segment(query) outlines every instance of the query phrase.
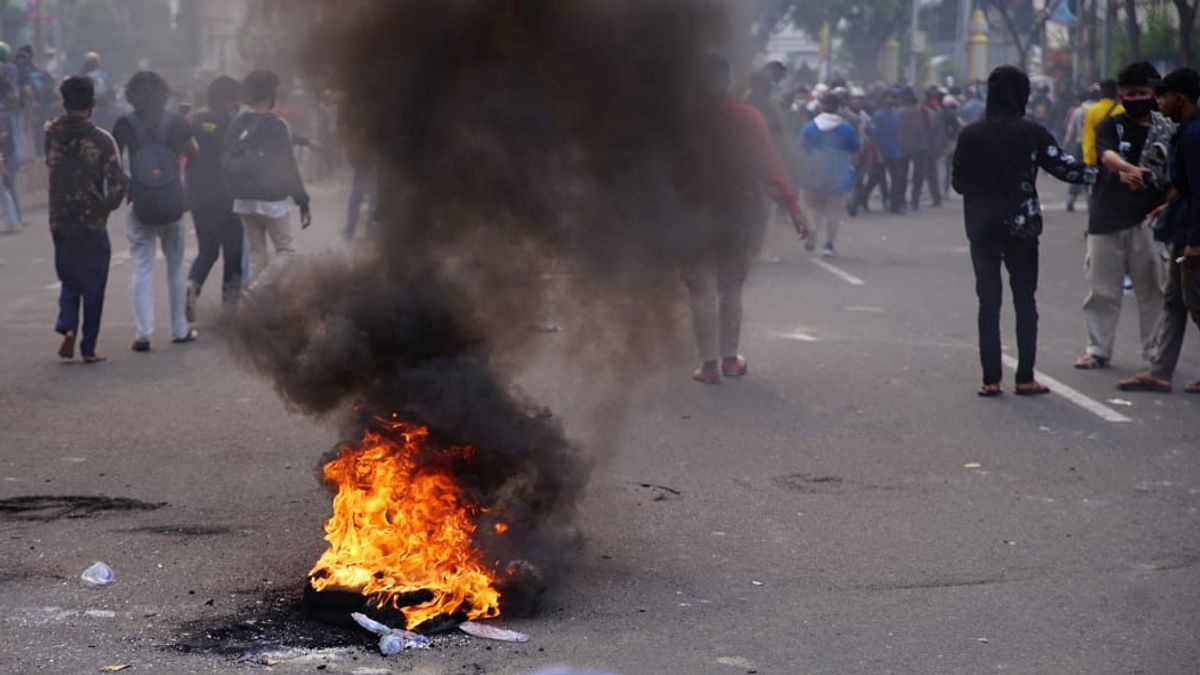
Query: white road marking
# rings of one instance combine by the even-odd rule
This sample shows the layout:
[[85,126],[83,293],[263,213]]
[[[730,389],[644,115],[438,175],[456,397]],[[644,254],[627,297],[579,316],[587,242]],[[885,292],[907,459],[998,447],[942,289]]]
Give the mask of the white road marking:
[[845,311],[853,312],[874,313],[882,313],[885,311],[883,307],[872,306],[853,305],[844,307]]
[[[1128,423],[1134,420],[1112,409],[1040,371],[1036,371],[1036,378],[1051,388],[1052,393],[1060,395],[1076,405],[1107,421],[1117,423]],[[1011,369],[1016,370],[1018,363],[1016,358],[1008,354],[1002,354],[1002,362]]]
[[866,284],[862,279],[847,272],[838,267],[819,258],[813,257],[810,260],[832,274],[842,279],[848,283],[855,286],[861,286]]
[[44,290],[59,290],[61,287],[61,282],[55,282],[44,286]]

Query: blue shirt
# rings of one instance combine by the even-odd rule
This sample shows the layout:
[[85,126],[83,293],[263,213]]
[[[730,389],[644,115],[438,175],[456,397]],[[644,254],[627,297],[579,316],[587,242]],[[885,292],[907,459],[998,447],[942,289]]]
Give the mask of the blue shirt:
[[1181,215],[1172,228],[1171,240],[1176,243],[1200,247],[1200,110],[1181,124],[1171,148],[1170,174],[1172,185],[1178,190],[1180,203],[1176,208],[1181,209]]
[[[857,133],[849,123],[843,120],[823,132],[818,125],[818,118],[807,122],[801,130],[799,138],[801,149],[810,160],[809,165],[811,169],[806,182],[809,189],[825,192],[844,194],[853,190],[856,174],[850,158],[860,150],[860,143]],[[839,119],[831,116],[831,120]]]
[[887,108],[881,108],[873,115],[873,128],[871,134],[871,139],[879,149],[884,160],[893,161],[900,159],[901,155],[898,136],[898,122],[894,111]]

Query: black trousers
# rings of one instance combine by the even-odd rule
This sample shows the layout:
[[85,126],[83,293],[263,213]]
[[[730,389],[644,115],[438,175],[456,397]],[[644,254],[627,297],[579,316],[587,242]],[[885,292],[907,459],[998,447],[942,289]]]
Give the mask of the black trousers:
[[83,317],[82,336],[80,347],[83,356],[95,356],[95,347],[99,333],[111,255],[110,241],[106,229],[75,229],[69,231],[53,232],[52,236],[55,247],[55,269],[61,284],[58,315],[55,328],[58,333],[79,332],[81,304]]
[[198,244],[198,253],[190,269],[189,278],[198,288],[202,287],[218,257],[223,257],[222,294],[224,304],[228,305],[235,304],[240,291],[243,254],[243,230],[240,218],[231,211],[210,210],[201,209],[192,211]]
[[888,208],[890,201],[890,196],[885,164],[881,161],[877,160],[871,162],[860,171],[857,178],[858,186],[856,194],[857,203],[864,208],[868,207],[871,194],[877,186],[880,190],[883,198],[884,209]]
[[888,160],[887,165],[890,181],[890,198],[889,209],[895,212],[903,210],[905,203],[905,195],[907,186],[909,158],[903,157],[896,160]]
[[1038,277],[1038,242],[1036,238],[1019,238],[1005,235],[971,242],[970,249],[976,280],[976,291],[979,303],[978,318],[979,347],[984,384],[998,384],[1002,378],[1000,315],[1003,290],[1001,272],[1002,264],[1008,271],[1016,317],[1018,364],[1016,383],[1021,384],[1033,382],[1036,353],[1038,315],[1035,300]]

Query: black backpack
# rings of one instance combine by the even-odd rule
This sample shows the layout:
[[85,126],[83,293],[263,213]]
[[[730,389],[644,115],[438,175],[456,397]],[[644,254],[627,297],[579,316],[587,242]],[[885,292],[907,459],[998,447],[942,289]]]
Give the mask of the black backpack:
[[277,160],[272,155],[262,128],[271,118],[262,116],[251,118],[245,117],[235,120],[225,142],[222,161],[222,168],[227,183],[234,198],[270,200],[281,199],[280,193],[284,192],[278,176]]
[[163,225],[178,222],[184,213],[186,202],[178,154],[168,145],[168,138],[171,116],[164,111],[156,129],[151,134],[136,113],[127,117],[134,132],[138,148],[131,158],[131,187],[130,192],[134,214],[141,223],[149,225]]

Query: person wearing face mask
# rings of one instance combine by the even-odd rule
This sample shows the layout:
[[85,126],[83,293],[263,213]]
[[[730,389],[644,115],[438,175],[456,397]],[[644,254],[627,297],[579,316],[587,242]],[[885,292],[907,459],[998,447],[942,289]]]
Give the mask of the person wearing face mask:
[[[1174,70],[1163,79],[1157,91],[1162,113],[1180,125],[1170,143],[1169,160],[1170,201],[1155,214],[1155,238],[1169,246],[1169,273],[1162,316],[1158,328],[1158,349],[1149,369],[1120,382],[1117,387],[1126,391],[1170,392],[1189,317],[1200,328],[1200,72],[1185,67]],[[1200,394],[1200,379],[1183,387],[1186,393]]]
[[1085,355],[1074,362],[1076,369],[1098,369],[1107,367],[1112,357],[1115,335],[1123,300],[1123,282],[1126,274],[1131,278],[1138,309],[1143,360],[1149,362],[1154,356],[1156,340],[1154,330],[1163,305],[1163,269],[1150,228],[1143,225],[1148,215],[1166,200],[1165,181],[1147,167],[1149,157],[1156,151],[1153,139],[1168,139],[1174,130],[1172,123],[1156,111],[1155,89],[1161,78],[1155,67],[1145,61],[1127,65],[1119,74],[1118,82],[1123,112],[1104,119],[1096,129],[1096,150],[1103,174],[1093,190],[1089,207],[1085,270],[1089,290],[1083,304],[1087,335]]

